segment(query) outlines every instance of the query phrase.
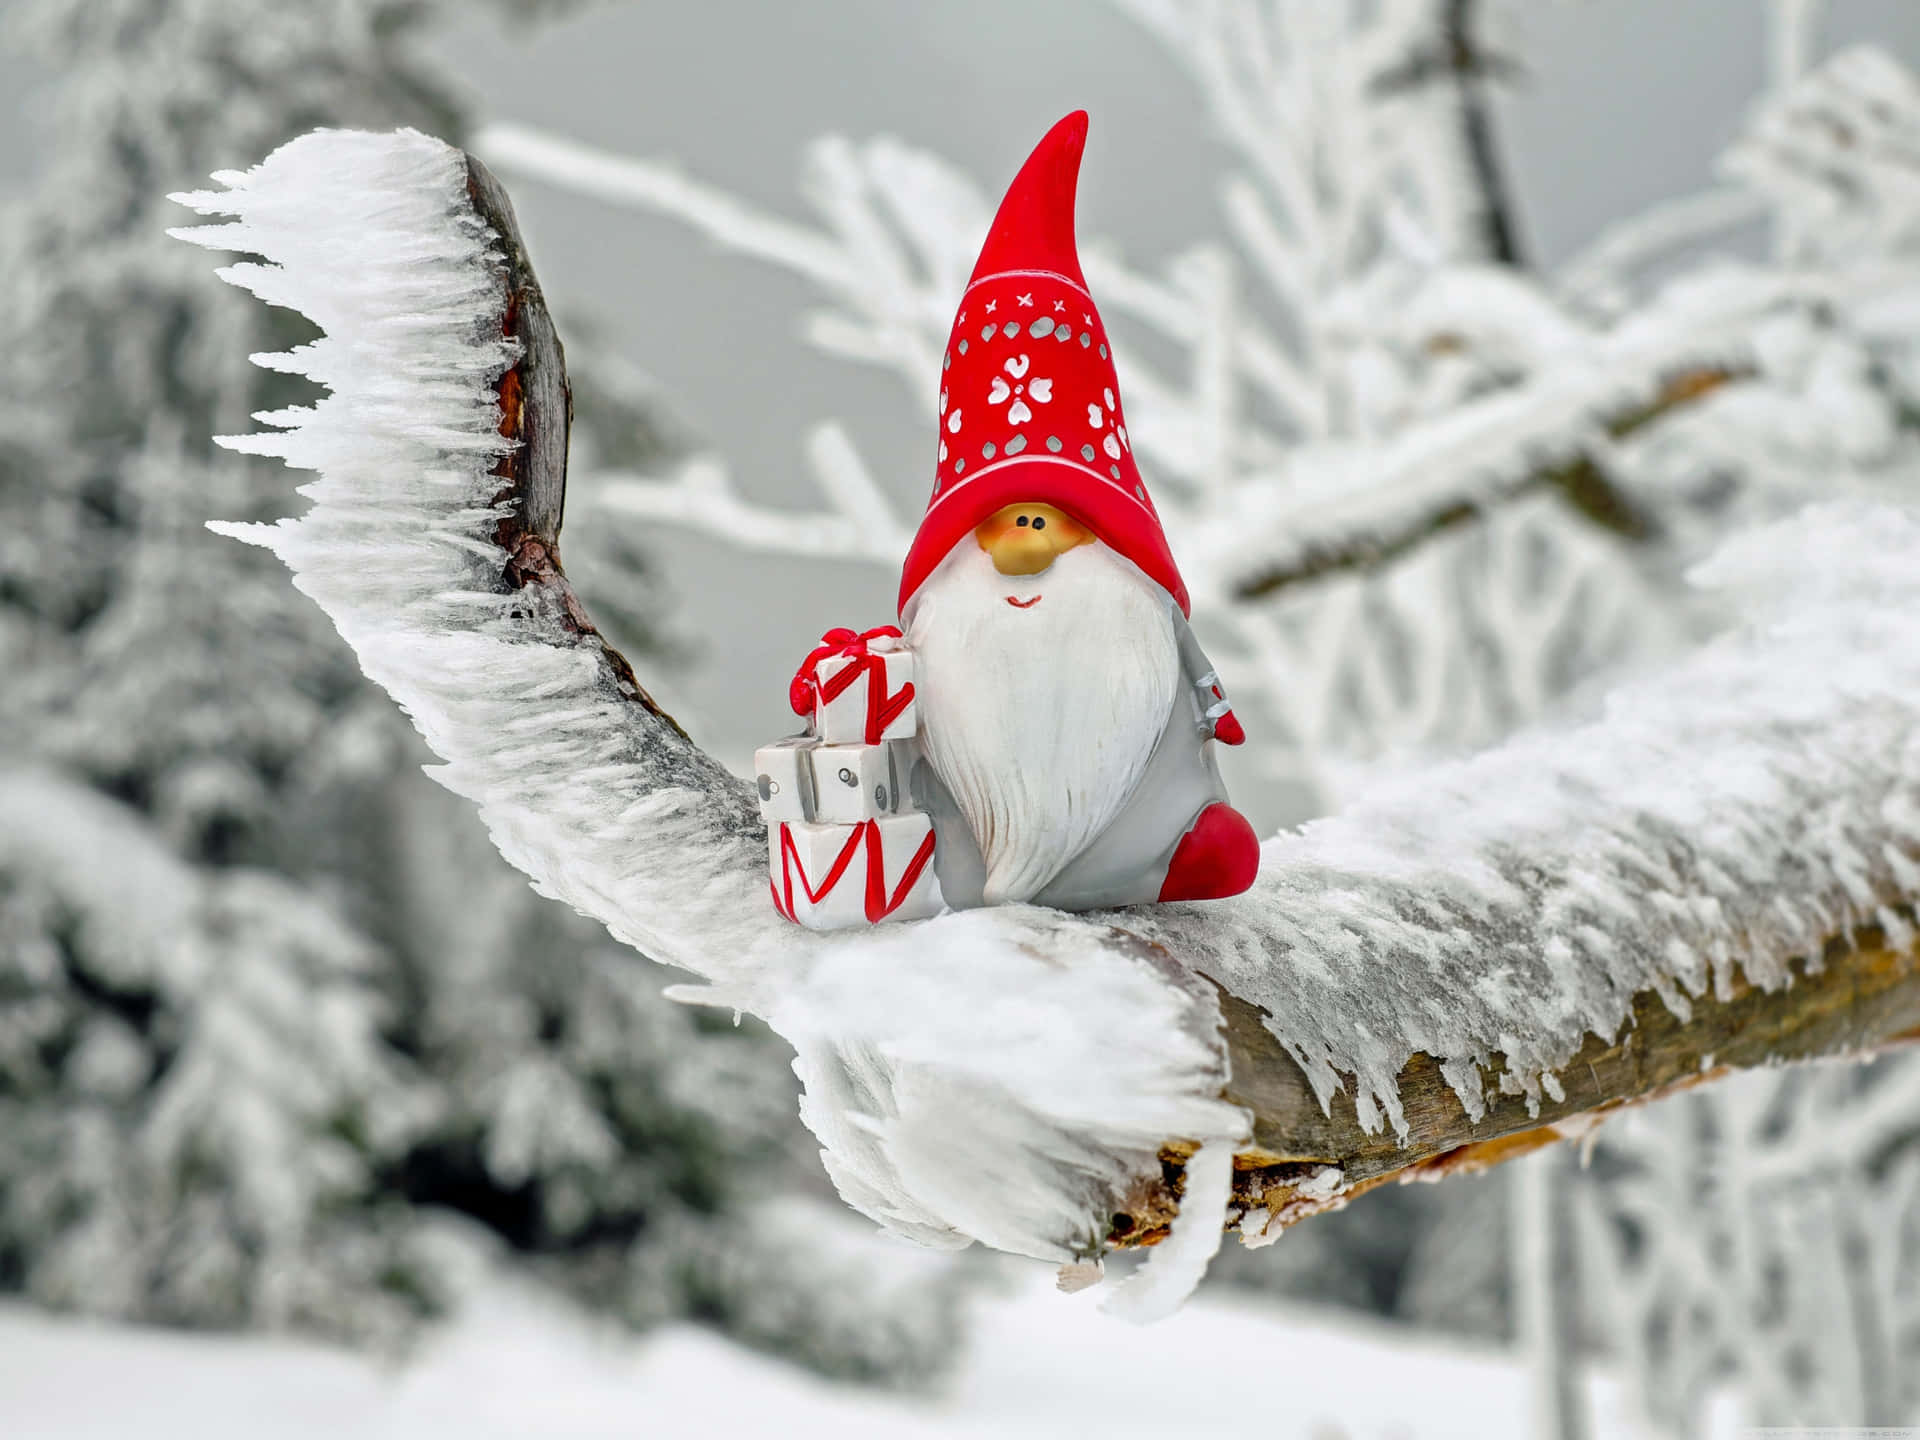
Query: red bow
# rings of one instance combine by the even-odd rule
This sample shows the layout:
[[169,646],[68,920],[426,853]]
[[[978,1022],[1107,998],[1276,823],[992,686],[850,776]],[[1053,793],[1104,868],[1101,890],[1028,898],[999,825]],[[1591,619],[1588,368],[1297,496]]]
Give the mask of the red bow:
[[[880,638],[902,639],[902,631],[894,626],[880,626],[860,633],[843,627],[829,629],[799,668],[790,684],[789,695],[790,705],[794,713],[803,717],[811,717],[815,704],[814,694],[820,690],[823,701],[833,699],[866,669],[876,668],[869,651],[869,641]],[[825,659],[838,656],[864,657],[869,660],[868,666],[850,666],[831,682],[833,694],[822,692],[816,674],[819,664]],[[911,697],[912,688],[909,684],[897,700],[900,706]]]

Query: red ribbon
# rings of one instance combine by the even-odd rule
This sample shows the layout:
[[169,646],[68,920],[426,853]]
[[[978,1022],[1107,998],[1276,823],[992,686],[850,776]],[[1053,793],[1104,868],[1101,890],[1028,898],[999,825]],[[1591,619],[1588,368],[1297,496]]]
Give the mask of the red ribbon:
[[[789,699],[793,712],[803,717],[810,717],[817,703],[822,705],[836,698],[863,676],[868,677],[867,712],[864,737],[867,744],[878,744],[883,731],[913,699],[914,687],[910,681],[895,694],[885,695],[885,661],[869,650],[869,642],[878,638],[902,638],[902,632],[895,626],[880,626],[860,633],[843,627],[829,630],[802,664],[790,684]],[[817,668],[825,659],[844,656],[857,660],[823,684],[817,678]]]
[[793,893],[793,872],[799,871],[801,889],[810,904],[816,905],[833,891],[849,867],[855,851],[864,839],[867,846],[864,905],[865,915],[870,924],[878,924],[900,907],[933,856],[936,836],[930,828],[890,897],[885,886],[883,843],[877,820],[867,820],[853,827],[818,889],[809,880],[791,835],[790,824],[781,823],[781,882],[769,881],[776,909],[787,919],[797,921]]

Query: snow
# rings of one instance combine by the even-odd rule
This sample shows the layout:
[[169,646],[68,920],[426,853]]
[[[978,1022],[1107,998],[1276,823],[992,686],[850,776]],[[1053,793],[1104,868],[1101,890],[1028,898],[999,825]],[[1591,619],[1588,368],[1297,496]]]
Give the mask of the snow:
[[[398,1366],[300,1341],[188,1334],[91,1324],[0,1306],[0,1432],[27,1440],[169,1440],[176,1435],[194,1440],[331,1440],[340,1435],[411,1440],[609,1440],[613,1437],[818,1437],[829,1440],[1032,1440],[1087,1433],[1118,1440],[1238,1433],[1257,1412],[1262,1433],[1280,1439],[1342,1435],[1357,1439],[1527,1436],[1525,1372],[1513,1359],[1342,1316],[1203,1298],[1170,1322],[1145,1332],[1100,1315],[1092,1294],[1062,1299],[1036,1274],[979,1307],[968,1354],[940,1396],[914,1398],[836,1386],[692,1327],[668,1327],[639,1340],[591,1323],[534,1290],[489,1280],[459,1318]],[[1597,1436],[1633,1435],[1618,1384],[1604,1378],[1592,1383]]]
[[[1065,1263],[1099,1254],[1111,1203],[1133,1177],[1158,1173],[1158,1149],[1173,1136],[1218,1142],[1226,1155],[1247,1133],[1244,1113],[1216,1098],[1227,1079],[1215,1000],[1205,983],[1147,948],[1114,949],[1112,934],[1030,906],[956,913],[922,926],[881,928],[868,944],[831,953],[766,1016],[800,1051],[795,1067],[807,1085],[801,1114],[827,1147],[822,1158],[845,1199],[892,1228],[929,1244],[963,1234],[1007,1250]],[[1217,1244],[1231,1173],[1218,1166],[1204,1181],[1196,1177],[1181,1212],[1207,1216]],[[1166,1242],[1150,1267],[1178,1270],[1190,1289],[1200,1273]]]
[[1220,1201],[1230,1194],[1233,1153],[1229,1146],[1217,1143],[1204,1145],[1187,1160],[1183,1175],[1185,1190],[1180,1211],[1154,1256],[1154,1262],[1130,1274],[1104,1302],[1105,1312],[1142,1325],[1163,1320],[1180,1308],[1199,1283],[1221,1244],[1223,1228]]

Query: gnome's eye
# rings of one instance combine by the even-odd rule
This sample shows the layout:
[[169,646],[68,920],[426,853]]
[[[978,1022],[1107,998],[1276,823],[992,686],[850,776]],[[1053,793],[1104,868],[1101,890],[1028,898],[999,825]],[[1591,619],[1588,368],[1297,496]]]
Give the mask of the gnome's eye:
[[1032,522],[1032,529],[1037,530],[1044,529],[1046,524],[1044,517],[1035,517]]
[[1029,517],[1022,515],[1017,518],[1016,523],[1017,527],[1026,527],[1029,523]]

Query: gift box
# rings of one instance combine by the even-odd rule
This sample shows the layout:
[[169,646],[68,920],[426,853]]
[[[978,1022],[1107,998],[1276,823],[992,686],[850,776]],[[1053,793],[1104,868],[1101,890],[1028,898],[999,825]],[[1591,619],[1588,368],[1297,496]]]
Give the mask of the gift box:
[[890,815],[906,807],[908,779],[912,763],[911,746],[898,741],[879,745],[827,745],[816,737],[802,736],[783,740],[755,751],[756,784],[763,817],[770,825],[785,821],[848,823]]
[[848,823],[891,815],[905,807],[905,788],[911,761],[900,741],[879,745],[818,745],[811,753],[814,775],[813,792],[816,797],[816,814],[810,818],[823,822]]
[[783,821],[809,821],[816,818],[818,808],[813,789],[814,773],[812,753],[820,744],[813,736],[799,736],[778,741],[755,751],[756,787],[763,817],[770,826]]
[[935,838],[930,819],[918,811],[844,824],[789,821],[769,826],[770,880],[775,906],[787,918],[815,931],[852,928],[894,920],[924,919],[938,913],[944,907],[933,865]]
[[829,632],[829,638],[810,656],[795,680],[797,708],[808,714],[813,732],[826,744],[879,744],[913,737],[917,724],[913,657],[898,634],[889,628],[858,635],[848,631]]

